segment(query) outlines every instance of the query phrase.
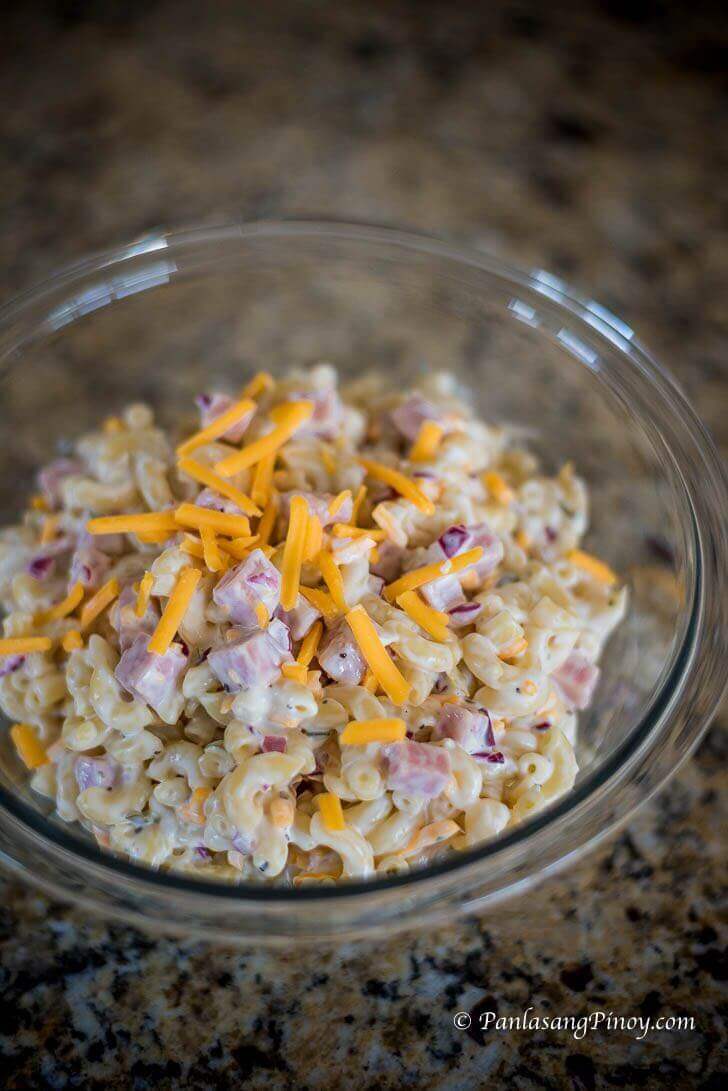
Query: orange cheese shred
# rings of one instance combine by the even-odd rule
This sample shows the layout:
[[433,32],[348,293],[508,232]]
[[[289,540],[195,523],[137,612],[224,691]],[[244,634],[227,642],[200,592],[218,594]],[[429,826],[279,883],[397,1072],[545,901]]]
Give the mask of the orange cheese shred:
[[36,652],[42,652],[49,651],[52,647],[52,640],[48,637],[16,637],[14,638],[0,638],[0,656],[23,654],[30,654]]
[[193,435],[177,447],[177,454],[181,456],[188,455],[202,446],[215,441],[222,436],[245,416],[256,408],[255,403],[249,398],[243,398],[213,420],[210,424]]
[[253,466],[261,459],[279,450],[302,424],[311,417],[314,407],[313,401],[302,401],[286,403],[272,410],[270,415],[275,427],[267,434],[261,437],[215,464],[214,469],[224,477],[229,477],[243,469]]
[[216,533],[230,537],[247,536],[250,532],[250,524],[248,518],[243,515],[239,516],[217,511],[188,503],[182,503],[174,512],[174,518],[179,525],[200,530],[203,526],[213,529]]
[[160,655],[166,654],[183,619],[201,577],[201,572],[197,569],[188,567],[181,570],[175,587],[169,599],[147,647],[148,651]]
[[301,567],[303,560],[309,516],[309,510],[305,498],[299,495],[294,495],[291,500],[289,525],[283,555],[281,570],[281,587],[280,602],[284,610],[292,610],[295,606],[299,592]]
[[316,798],[324,825],[330,830],[336,832],[346,830],[346,825],[341,804],[339,797],[332,793],[321,793]]
[[366,470],[368,475],[389,485],[404,498],[410,502],[426,515],[432,515],[435,510],[435,505],[414,482],[401,472],[376,461],[366,458],[359,458],[359,462]]
[[339,569],[335,562],[333,555],[327,551],[321,551],[317,558],[317,563],[335,606],[340,612],[345,613],[349,609],[346,601],[343,580]]
[[189,477],[201,484],[205,485],[235,503],[247,516],[261,516],[261,510],[251,498],[224,478],[221,477],[208,467],[188,458],[181,458],[178,463],[178,468]]
[[140,582],[134,611],[137,618],[142,618],[147,610],[153,584],[153,577],[151,572],[146,572]]
[[419,463],[431,460],[436,453],[444,433],[443,427],[433,420],[426,420],[422,423],[417,437],[408,455],[410,461]]
[[10,728],[10,735],[19,757],[27,768],[34,770],[47,763],[48,759],[45,748],[37,737],[34,730],[29,724],[17,723]]
[[323,632],[323,626],[321,621],[316,621],[303,639],[296,661],[307,668],[317,651]]
[[365,660],[385,692],[396,706],[400,706],[406,701],[411,691],[411,685],[401,674],[382,643],[372,621],[360,603],[346,614],[346,620]]
[[110,604],[120,594],[120,588],[117,578],[112,578],[103,585],[84,605],[80,617],[80,628],[82,632],[90,626],[93,622]]
[[459,573],[482,558],[484,549],[480,546],[476,547],[452,558],[437,562],[412,570],[384,588],[384,595],[390,602],[394,602],[399,595],[440,578],[446,575]]

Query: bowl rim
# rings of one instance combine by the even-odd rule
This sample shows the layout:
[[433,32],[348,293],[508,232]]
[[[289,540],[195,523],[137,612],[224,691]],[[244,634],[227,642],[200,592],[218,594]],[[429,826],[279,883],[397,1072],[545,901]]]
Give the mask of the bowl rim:
[[[703,624],[705,542],[685,479],[695,566],[689,615],[680,646],[674,650],[670,666],[659,680],[640,722],[613,752],[562,797],[503,835],[407,874],[344,882],[328,888],[292,888],[243,882],[231,884],[152,869],[107,852],[57,826],[0,784],[0,809],[53,848],[67,852],[114,880],[123,879],[167,893],[175,891],[200,901],[260,905],[270,903],[286,906],[315,902],[331,905],[390,891],[412,892],[439,878],[454,874],[466,876],[479,866],[529,842],[537,846],[539,835],[587,802],[600,789],[612,788],[652,739],[663,729],[666,716],[685,687]],[[728,495],[725,473],[711,439],[674,377],[651,356],[627,325],[596,301],[585,299],[562,280],[540,269],[530,273],[512,266],[482,249],[419,232],[364,222],[296,218],[186,227],[147,235],[130,243],[100,251],[65,266],[0,306],[0,333],[53,295],[133,259],[203,246],[287,236],[350,243],[379,243],[456,262],[543,296],[573,321],[588,325],[590,335],[604,338],[656,393],[676,426],[691,434],[725,500]],[[536,866],[532,876],[552,868],[574,852],[586,849],[623,824],[677,771],[699,742],[723,693],[716,687],[686,747],[640,799],[570,851]],[[22,339],[0,349],[0,361],[18,354]],[[63,887],[55,883],[56,893],[69,897]],[[508,879],[498,892],[509,892]]]

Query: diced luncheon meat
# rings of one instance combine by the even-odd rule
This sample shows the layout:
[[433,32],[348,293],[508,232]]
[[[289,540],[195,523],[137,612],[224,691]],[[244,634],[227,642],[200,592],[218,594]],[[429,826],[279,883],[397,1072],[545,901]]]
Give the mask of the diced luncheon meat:
[[[225,394],[218,392],[212,392],[199,395],[195,400],[200,411],[201,425],[203,429],[213,423],[220,415],[228,410],[235,403],[235,399]],[[222,439],[231,443],[237,443],[241,440],[247,429],[254,414],[254,408],[244,416],[223,434]]]
[[213,589],[213,600],[220,607],[225,610],[232,621],[244,627],[255,628],[260,625],[260,620],[256,612],[256,607],[263,605],[268,617],[272,616],[279,604],[281,583],[280,573],[260,549],[256,549],[242,562],[227,572]]
[[175,723],[181,711],[181,690],[180,679],[188,664],[188,653],[186,647],[179,643],[173,643],[163,656],[146,650],[150,637],[143,632],[123,654],[114,672],[119,685],[137,699],[148,704],[166,723]]
[[599,668],[594,664],[580,651],[576,650],[571,652],[565,661],[551,676],[561,692],[567,705],[572,708],[580,710],[586,709],[590,703],[599,678]]
[[74,764],[74,773],[80,792],[90,787],[100,787],[108,789],[112,788],[116,781],[120,768],[116,760],[110,756],[98,757],[78,756]]
[[211,670],[227,691],[234,692],[256,685],[269,685],[279,676],[281,664],[291,660],[289,631],[286,625],[275,617],[266,629],[251,633],[240,633],[238,638],[210,652],[208,662]]
[[287,748],[287,741],[284,736],[276,735],[265,735],[262,740],[261,749],[264,753],[275,752],[285,753]]
[[289,628],[292,640],[301,640],[308,632],[312,626],[321,616],[320,611],[308,602],[303,596],[300,595],[294,608],[288,611],[278,608],[277,615]]
[[333,680],[348,684],[359,684],[366,670],[366,663],[348,625],[342,621],[327,633],[317,653],[319,663],[322,668]]
[[353,502],[351,497],[346,498],[332,517],[329,509],[334,498],[333,494],[323,493],[319,494],[302,490],[294,490],[280,494],[282,516],[287,521],[290,515],[290,506],[293,496],[301,496],[306,500],[310,514],[316,517],[323,527],[336,523],[346,523],[350,521],[353,513]]
[[451,703],[445,703],[433,733],[434,739],[451,738],[470,754],[481,754],[495,748],[495,740],[490,716],[485,709]]
[[91,543],[84,542],[74,551],[71,561],[69,573],[69,586],[72,587],[79,582],[86,590],[95,590],[101,585],[110,566],[110,560],[105,553]]
[[467,600],[457,575],[448,575],[423,585],[419,590],[427,603],[435,609],[444,612],[448,612]]
[[311,435],[324,439],[332,439],[337,435],[341,424],[343,409],[338,393],[334,387],[324,389],[293,392],[289,396],[290,400],[311,400],[314,405],[312,416],[298,431],[298,436]]
[[388,745],[384,748],[387,788],[408,795],[415,795],[430,799],[439,795],[449,783],[451,772],[451,764],[449,755],[446,750],[430,745],[409,740]]
[[78,460],[64,457],[55,460],[45,466],[38,474],[38,484],[45,499],[50,507],[54,509],[60,507],[62,501],[61,490],[62,483],[67,477],[82,474],[85,466]]
[[146,634],[149,638],[154,630],[159,619],[159,611],[154,601],[150,599],[144,613],[140,619],[136,614],[137,593],[129,583],[122,590],[119,597],[110,610],[109,616],[112,627],[117,631],[120,649],[123,652],[132,645],[140,634]]
[[205,488],[199,494],[193,502],[196,506],[205,508],[228,514],[238,515],[242,514],[242,510],[235,502],[228,498],[224,497],[210,488]]
[[378,547],[378,560],[370,565],[371,573],[383,579],[386,583],[393,582],[401,573],[403,559],[407,551],[386,538]]
[[414,394],[398,407],[391,411],[390,416],[393,423],[397,429],[407,440],[414,442],[417,438],[423,423],[429,420],[438,422],[443,419],[440,411],[420,394]]

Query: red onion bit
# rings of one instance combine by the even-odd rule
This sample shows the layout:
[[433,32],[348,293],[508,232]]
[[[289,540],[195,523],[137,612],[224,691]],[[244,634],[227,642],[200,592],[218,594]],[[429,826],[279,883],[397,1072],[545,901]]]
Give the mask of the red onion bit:
[[450,559],[458,554],[465,546],[471,537],[469,532],[463,524],[450,526],[438,539],[438,543],[445,557]]

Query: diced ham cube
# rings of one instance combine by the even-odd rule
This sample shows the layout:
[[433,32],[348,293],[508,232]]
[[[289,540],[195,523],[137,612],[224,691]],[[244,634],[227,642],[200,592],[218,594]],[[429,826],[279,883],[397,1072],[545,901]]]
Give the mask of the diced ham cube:
[[194,501],[194,505],[229,514],[238,515],[243,514],[241,508],[230,499],[222,496],[210,488],[206,488],[202,490]]
[[423,423],[429,419],[438,422],[443,419],[439,410],[424,398],[421,394],[417,393],[408,398],[404,403],[391,411],[390,418],[397,429],[404,437],[412,442],[416,440]]
[[257,628],[260,623],[256,613],[256,605],[263,604],[270,618],[279,606],[281,582],[280,573],[260,549],[256,549],[243,561],[227,572],[213,589],[213,601],[227,612],[231,620],[244,627]]
[[406,552],[404,548],[388,540],[385,540],[378,545],[378,560],[370,566],[372,574],[380,577],[387,583],[392,582],[401,574],[403,558]]
[[449,575],[423,585],[419,590],[426,602],[435,609],[443,612],[447,612],[466,601],[460,582],[457,575]]
[[313,401],[314,405],[312,416],[298,431],[297,436],[311,435],[326,439],[334,438],[338,433],[343,411],[342,403],[335,388],[326,388],[312,391],[297,391],[289,395],[290,400],[308,400]]
[[73,587],[76,583],[80,583],[87,590],[97,589],[101,584],[110,566],[110,561],[106,554],[92,544],[83,543],[77,548],[72,556],[69,574],[69,586]]
[[84,466],[79,460],[70,458],[58,458],[41,469],[38,475],[38,484],[45,499],[51,508],[57,508],[61,506],[61,485],[64,479],[70,476],[83,474]]
[[574,649],[565,661],[551,676],[561,692],[568,706],[578,710],[584,710],[589,706],[600,675],[599,668],[594,664],[580,651]]
[[491,574],[502,561],[504,553],[503,542],[494,534],[486,523],[469,525],[467,529],[471,536],[471,544],[466,548],[482,547],[484,552],[480,561],[474,566],[474,570],[481,581]]
[[433,737],[437,739],[451,738],[470,754],[482,754],[495,748],[495,740],[491,719],[487,711],[483,709],[451,703],[445,703],[434,730]]
[[228,692],[235,692],[254,685],[269,685],[279,676],[282,663],[291,660],[289,635],[287,627],[278,619],[273,619],[267,629],[247,634],[210,652],[207,661],[212,671]]
[[135,610],[137,599],[137,594],[131,585],[127,584],[122,590],[116,602],[109,613],[109,617],[112,627],[117,631],[120,650],[123,652],[132,645],[140,634],[146,634],[148,638],[153,632],[159,619],[159,611],[154,601],[150,599],[144,614],[141,618],[137,618]]
[[343,620],[327,633],[319,648],[317,655],[321,667],[332,679],[349,684],[359,684],[366,670],[366,663],[348,625]]
[[[231,407],[235,403],[235,399],[225,394],[217,392],[202,394],[195,399],[200,411],[201,427],[205,428]],[[222,435],[222,439],[231,443],[236,443],[241,440],[256,410],[252,409]]]
[[186,646],[174,642],[163,656],[146,650],[150,637],[143,632],[123,654],[115,670],[115,677],[119,684],[134,697],[147,704],[167,723],[176,723],[182,708],[181,677],[188,664]]
[[308,632],[312,626],[321,616],[321,612],[308,602],[303,596],[300,595],[293,610],[286,611],[279,607],[276,615],[288,626],[292,640],[301,640]]
[[115,759],[109,756],[105,757],[96,757],[78,756],[74,763],[74,773],[80,792],[90,787],[110,788],[114,786],[119,770],[119,766]]
[[451,764],[449,755],[446,750],[430,745],[409,740],[387,745],[384,750],[387,789],[430,799],[439,795],[449,783],[451,774]]
[[369,575],[367,582],[367,593],[378,597],[381,595],[385,582],[383,578],[375,575]]

